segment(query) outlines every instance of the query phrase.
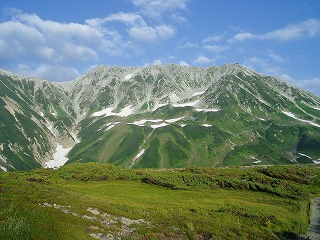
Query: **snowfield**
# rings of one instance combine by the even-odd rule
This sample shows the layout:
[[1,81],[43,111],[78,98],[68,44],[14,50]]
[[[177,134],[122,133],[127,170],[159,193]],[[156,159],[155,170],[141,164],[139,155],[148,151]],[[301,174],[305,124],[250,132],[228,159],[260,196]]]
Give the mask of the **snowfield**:
[[178,104],[179,103],[172,104],[174,108],[175,107],[193,107],[197,105],[200,101],[201,100],[196,100],[198,101],[184,103]]
[[285,111],[282,111],[284,114],[292,118],[302,122],[309,123],[309,124],[320,128],[320,125],[311,121],[306,120],[302,119],[296,117],[293,113]]
[[178,117],[180,118],[177,118],[165,120],[165,122],[172,123],[179,121],[184,118],[182,117]]
[[218,109],[195,109],[196,111],[201,112],[217,112],[220,110]]
[[132,167],[135,163],[137,159],[143,155],[145,151],[145,149],[142,149],[136,156],[132,161],[131,166],[130,164],[129,168],[133,168]]
[[128,123],[130,124],[139,126],[143,126],[148,122],[156,123],[164,121],[161,119],[150,120],[146,119],[141,119],[143,120],[139,120],[132,123]]
[[63,166],[68,160],[68,158],[66,156],[71,149],[71,147],[69,148],[63,148],[63,146],[59,144],[57,144],[56,151],[53,155],[53,160],[51,160],[45,163],[46,166],[44,167],[49,168],[57,168]]
[[115,113],[113,112],[114,108],[112,107],[106,108],[100,111],[98,111],[92,114],[94,117],[101,116],[116,116],[125,117],[133,114],[134,112],[134,108],[133,110],[132,105],[129,105],[122,109],[119,113]]
[[129,74],[127,75],[126,75],[124,79],[127,80],[131,79],[132,78],[134,74]]
[[0,165],[0,169],[1,169],[6,172],[7,172],[7,169],[5,167],[1,166]]
[[151,125],[151,128],[155,129],[158,128],[163,127],[169,125],[168,123],[163,123],[159,124]]
[[203,94],[204,93],[206,92],[204,91],[200,91],[202,92],[196,92],[192,94],[192,97],[198,96]]

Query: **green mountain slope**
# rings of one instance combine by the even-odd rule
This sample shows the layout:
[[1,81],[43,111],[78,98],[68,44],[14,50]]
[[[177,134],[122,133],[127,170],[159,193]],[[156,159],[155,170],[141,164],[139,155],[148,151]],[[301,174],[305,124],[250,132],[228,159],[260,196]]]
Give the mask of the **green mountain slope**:
[[7,170],[34,168],[53,158],[57,146],[72,147],[68,155],[69,160],[66,164],[75,163],[94,162],[109,163],[126,168],[176,168],[192,166],[201,166],[205,167],[238,165],[267,164],[320,163],[320,98],[273,77],[261,75],[237,64],[229,64],[218,67],[202,68],[181,66],[170,64],[143,68],[129,68],[100,66],[75,80],[67,83],[50,83],[44,80],[26,78],[5,72],[0,73],[0,106],[2,110],[0,114],[0,158],[0,167]]

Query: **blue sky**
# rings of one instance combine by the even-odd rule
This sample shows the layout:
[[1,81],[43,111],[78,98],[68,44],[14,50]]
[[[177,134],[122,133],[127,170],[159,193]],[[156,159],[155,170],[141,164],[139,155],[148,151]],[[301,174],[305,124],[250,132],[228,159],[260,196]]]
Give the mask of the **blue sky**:
[[53,1],[35,0],[0,0],[0,68],[25,75],[42,77],[51,81],[64,81],[71,80],[100,64],[112,66],[144,66],[169,63],[205,67],[213,65],[219,66],[225,63],[239,63],[261,73],[279,77],[320,96],[320,0],[241,0],[107,0],[57,0]]

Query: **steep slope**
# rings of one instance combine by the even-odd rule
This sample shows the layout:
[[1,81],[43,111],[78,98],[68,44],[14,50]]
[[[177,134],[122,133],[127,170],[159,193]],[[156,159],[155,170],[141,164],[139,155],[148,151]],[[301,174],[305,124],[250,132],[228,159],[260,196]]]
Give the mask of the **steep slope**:
[[62,88],[57,88],[47,81],[40,79],[30,78],[14,75],[5,71],[0,71],[0,165],[2,170],[23,170],[32,169],[44,165],[44,162],[51,158],[57,143],[65,145],[74,145],[73,140],[68,130],[73,126],[73,117],[74,113],[68,97]]
[[127,168],[157,168],[197,166],[309,163],[320,163],[320,99],[279,79],[261,75],[238,64],[227,64],[220,67],[199,68],[169,64],[142,68],[101,66],[70,82],[62,83],[51,83],[42,79],[21,77],[5,71],[0,71],[0,168],[6,171],[32,169],[41,166],[49,166],[49,162],[68,147],[73,147],[68,155],[68,163],[83,162],[97,162],[110,163]]

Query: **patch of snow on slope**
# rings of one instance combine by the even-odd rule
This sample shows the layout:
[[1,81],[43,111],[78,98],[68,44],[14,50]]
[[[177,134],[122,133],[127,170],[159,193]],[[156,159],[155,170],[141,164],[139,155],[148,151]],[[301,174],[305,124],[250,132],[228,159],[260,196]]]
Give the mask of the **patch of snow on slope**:
[[114,107],[108,107],[110,108],[106,108],[100,111],[93,113],[93,116],[100,116],[104,115],[109,116],[115,114],[112,112],[113,108]]
[[204,91],[200,91],[202,92],[197,92],[193,93],[191,97],[193,97],[198,96],[206,92]]
[[134,74],[129,74],[125,76],[124,79],[127,80],[128,80],[132,78]]
[[80,143],[80,141],[78,137],[75,133],[72,132],[70,133],[75,142],[76,143]]
[[163,123],[159,124],[151,125],[151,128],[155,129],[158,128],[163,127],[169,125],[168,123]]
[[114,113],[113,110],[114,108],[112,107],[106,108],[100,111],[93,113],[92,115],[96,117],[99,116],[104,116],[102,115],[109,116],[116,116],[125,117],[130,115],[134,113],[134,108],[133,110],[132,105],[129,105],[124,108],[118,113]]
[[165,120],[165,122],[172,123],[176,122],[184,118],[182,117],[178,117],[180,118],[177,118]]
[[157,109],[166,105],[168,104],[155,104],[155,105],[152,110],[153,111],[157,110]]
[[320,125],[311,121],[306,120],[298,118],[292,113],[290,112],[283,111],[284,114],[290,117],[302,122],[309,123],[309,124],[320,128]]
[[306,157],[310,159],[313,159],[311,157],[305,154],[301,153],[298,152],[299,155]]
[[135,157],[132,161],[131,166],[130,164],[129,168],[133,168],[132,167],[135,163],[137,159],[143,155],[145,151],[145,149],[142,149]]
[[0,160],[4,162],[4,163],[8,163],[7,162],[0,154]]
[[207,127],[211,127],[213,125],[209,124],[203,124],[200,126]]
[[201,112],[218,112],[219,110],[220,109],[215,109],[211,108],[213,109],[196,109],[196,111]]
[[0,169],[1,169],[6,172],[7,172],[7,169],[5,167],[1,166],[0,165]]
[[319,110],[320,112],[320,108],[319,107],[311,106],[310,107],[316,110]]
[[111,124],[106,128],[105,132],[106,131],[107,131],[111,129],[116,125],[120,123],[121,122],[116,122]]
[[180,99],[175,93],[172,93],[169,97],[171,102],[173,103],[177,103]]
[[192,107],[196,106],[200,101],[201,100],[196,100],[198,101],[183,103],[179,104],[177,103],[172,105],[175,107],[190,107],[188,106]]
[[258,160],[252,163],[256,164],[263,162],[261,161],[263,160]]
[[140,126],[144,126],[145,123],[149,122],[158,123],[156,122],[161,122],[164,120],[158,119],[153,120],[141,119],[143,120],[139,120],[132,123],[128,123],[130,124]]
[[71,149],[71,147],[69,148],[63,148],[63,146],[59,144],[57,144],[56,151],[53,155],[53,160],[51,160],[45,163],[46,166],[44,167],[49,168],[56,168],[64,165],[68,160],[68,158],[66,156]]

